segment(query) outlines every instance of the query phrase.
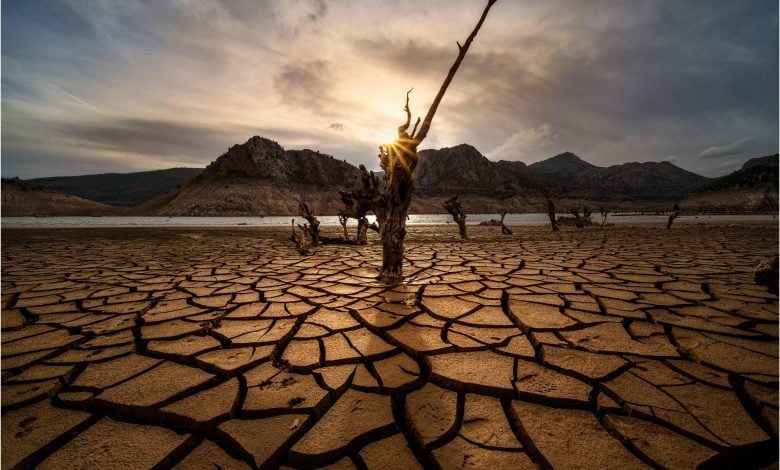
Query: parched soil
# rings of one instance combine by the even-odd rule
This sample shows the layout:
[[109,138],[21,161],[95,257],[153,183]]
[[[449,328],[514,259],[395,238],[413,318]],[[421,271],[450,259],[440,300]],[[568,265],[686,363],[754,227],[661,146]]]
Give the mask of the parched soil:
[[753,283],[753,268],[778,250],[778,225],[679,225],[669,231],[649,226],[567,229],[554,233],[542,227],[513,227],[514,235],[501,237],[498,227],[469,227],[471,239],[460,242],[455,225],[409,228],[405,284],[387,287],[374,281],[382,250],[374,237],[367,246],[324,246],[308,257],[298,256],[284,229],[209,228],[2,230],[2,468],[308,468],[332,465],[336,468],[612,468],[724,466],[763,467],[778,461],[778,297]]

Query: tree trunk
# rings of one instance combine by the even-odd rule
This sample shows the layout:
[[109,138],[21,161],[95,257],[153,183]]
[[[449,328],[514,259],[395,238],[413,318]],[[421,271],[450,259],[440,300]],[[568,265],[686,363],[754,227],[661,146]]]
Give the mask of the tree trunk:
[[672,212],[669,217],[667,223],[666,230],[670,230],[674,219],[678,216],[679,206],[676,202],[673,207]]
[[377,214],[380,219],[380,235],[383,247],[383,264],[378,279],[386,283],[398,283],[402,281],[403,271],[404,240],[406,233],[405,225],[414,188],[414,170],[418,162],[417,147],[426,137],[430,129],[433,118],[446,91],[492,6],[498,0],[489,0],[477,24],[463,44],[458,43],[458,55],[430,107],[418,131],[419,117],[410,134],[407,132],[411,123],[411,113],[409,109],[409,91],[407,95],[404,110],[406,114],[406,122],[397,128],[397,138],[393,144],[380,146],[380,163],[385,173],[385,198],[381,213]]
[[302,217],[309,222],[309,228],[308,228],[312,246],[316,247],[320,245],[319,228],[320,223],[318,220],[313,214],[310,208],[306,202],[300,202],[299,205],[299,212]]
[[550,218],[551,226],[553,231],[558,231],[559,229],[555,218],[556,212],[555,206],[550,196],[548,194],[547,198],[548,214],[549,220]]
[[466,216],[458,200],[458,196],[454,196],[444,202],[443,206],[450,214],[458,225],[461,239],[467,239],[467,231],[465,222]]
[[308,255],[308,248],[307,235],[306,230],[301,229],[299,234],[296,230],[295,220],[291,218],[292,229],[292,233],[290,238],[293,242],[301,255]]
[[403,244],[406,233],[405,227],[414,187],[414,177],[413,172],[418,160],[416,149],[417,144],[412,141],[399,145],[400,138],[394,144],[381,148],[380,160],[382,167],[385,171],[386,201],[383,224],[381,224],[380,235],[383,247],[383,260],[382,269],[378,277],[384,283],[398,283],[402,281],[403,273],[403,260],[404,248]]
[[348,217],[344,215],[339,215],[339,222],[341,225],[343,229],[343,236],[345,241],[349,241],[347,226]]
[[357,234],[355,243],[361,245],[367,244],[367,238],[368,220],[364,217],[359,219],[358,218]]
[[502,234],[505,235],[512,235],[512,231],[504,224],[504,220],[507,213],[505,213],[507,212],[502,210],[500,214],[500,219]]

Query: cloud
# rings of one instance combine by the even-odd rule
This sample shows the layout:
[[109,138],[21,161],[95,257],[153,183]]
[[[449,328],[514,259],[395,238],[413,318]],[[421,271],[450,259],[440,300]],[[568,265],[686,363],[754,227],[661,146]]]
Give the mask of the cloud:
[[178,121],[132,118],[116,118],[97,122],[63,123],[60,128],[61,132],[85,143],[91,143],[103,149],[131,154],[166,156],[180,156],[207,155],[234,143],[236,139],[249,129],[228,125],[220,127]]
[[730,144],[722,146],[715,146],[709,147],[702,151],[698,155],[699,158],[708,159],[730,156],[748,151],[755,141],[753,138],[742,138]]
[[282,101],[314,111],[322,111],[325,103],[329,102],[329,94],[331,90],[332,73],[328,62],[321,60],[298,63],[285,64],[273,79],[274,87]]
[[[177,0],[166,2],[85,2],[81,0],[42,0],[2,4],[2,122],[3,170],[29,175],[89,164],[106,170],[213,160],[229,146],[259,133],[294,148],[306,146],[376,168],[376,145],[391,140],[401,119],[404,92],[414,85],[410,106],[415,116],[424,114],[458,52],[454,41],[464,41],[485,4],[471,0],[394,1],[370,0],[319,1]],[[566,0],[498,1],[448,90],[424,147],[443,147],[465,142],[496,158],[540,159],[568,150],[598,165],[638,161],[657,161],[674,154],[680,167],[710,175],[722,174],[707,154],[714,135],[726,142],[754,139],[738,158],[778,152],[778,43],[766,39],[778,35],[778,2],[714,0],[707,2],[653,1],[636,5],[604,0],[583,3]]]
[[298,35],[305,28],[310,27],[327,15],[327,6],[324,0],[285,0],[287,1],[274,3],[272,13],[277,26],[282,33],[293,37]]
[[528,163],[546,158],[550,156],[550,152],[554,150],[558,136],[549,124],[545,123],[537,127],[523,129],[509,136],[502,144],[491,150],[485,154],[489,157],[496,160],[519,160]]

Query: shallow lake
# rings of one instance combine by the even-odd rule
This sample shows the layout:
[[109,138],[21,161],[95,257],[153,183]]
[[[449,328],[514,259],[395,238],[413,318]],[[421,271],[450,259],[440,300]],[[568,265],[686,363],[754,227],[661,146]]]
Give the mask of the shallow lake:
[[[2,217],[0,224],[3,228],[28,227],[46,228],[77,227],[128,227],[193,226],[247,226],[270,227],[288,226],[293,218],[298,223],[304,223],[303,218],[288,216],[241,217],[131,217],[114,216],[94,217],[84,216],[82,217]],[[736,223],[745,222],[776,221],[778,216],[766,215],[681,215],[675,220],[675,224],[704,222],[713,223]],[[667,215],[621,214],[611,214],[607,220],[607,224],[666,224]],[[549,223],[546,213],[527,213],[525,214],[508,214],[505,219],[506,224],[512,226],[524,226],[543,225]],[[417,214],[410,216],[408,224],[437,224],[454,223],[448,214]],[[467,225],[475,225],[487,220],[500,218],[495,214],[468,214]],[[339,225],[337,216],[318,216],[322,225]],[[591,219],[597,224],[602,220],[599,214],[594,214]],[[369,221],[373,222],[376,217],[368,215]],[[350,219],[349,225],[355,225],[357,221]]]

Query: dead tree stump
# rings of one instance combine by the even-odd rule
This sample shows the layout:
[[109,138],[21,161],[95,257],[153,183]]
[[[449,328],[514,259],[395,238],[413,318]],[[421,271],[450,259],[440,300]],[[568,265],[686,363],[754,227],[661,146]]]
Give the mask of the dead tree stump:
[[453,219],[458,225],[461,239],[467,239],[467,230],[465,222],[466,216],[458,199],[458,196],[454,196],[443,203],[444,207],[453,218]]
[[571,212],[574,217],[575,221],[575,225],[578,229],[582,229],[585,225],[590,223],[590,218],[591,214],[590,210],[586,205],[583,209],[581,216],[579,206],[571,209]]
[[[383,212],[384,200],[379,180],[374,173],[367,170],[363,164],[359,166],[361,174],[361,185],[348,191],[339,191],[344,207],[339,213],[340,221],[343,216],[345,220],[343,224],[345,235],[347,238],[346,224],[346,218],[355,218],[358,222],[358,232],[355,243],[360,244],[367,244],[367,239],[365,233],[366,227],[369,227],[366,219],[365,226],[361,226],[361,220],[365,220],[366,215],[371,212],[377,215],[377,220],[381,221]],[[363,233],[361,237],[361,229]]]
[[348,217],[345,215],[339,214],[338,219],[339,217],[339,222],[343,229],[343,236],[345,241],[349,241],[349,238],[347,229],[347,225]]
[[315,247],[320,245],[320,238],[319,227],[320,223],[317,219],[313,214],[309,206],[306,202],[299,202],[299,212],[300,216],[309,222],[308,229],[309,235],[311,239],[311,245]]
[[678,203],[675,203],[672,209],[672,213],[669,216],[666,227],[667,230],[670,230],[674,219],[678,217],[679,206]]
[[552,231],[558,231],[559,229],[555,218],[556,212],[555,204],[553,202],[549,193],[546,197],[547,203],[547,213],[550,220]]
[[295,220],[291,218],[292,232],[290,239],[295,244],[296,248],[300,254],[305,256],[309,254],[308,247],[307,233],[307,228],[299,226],[297,231],[296,228]]

